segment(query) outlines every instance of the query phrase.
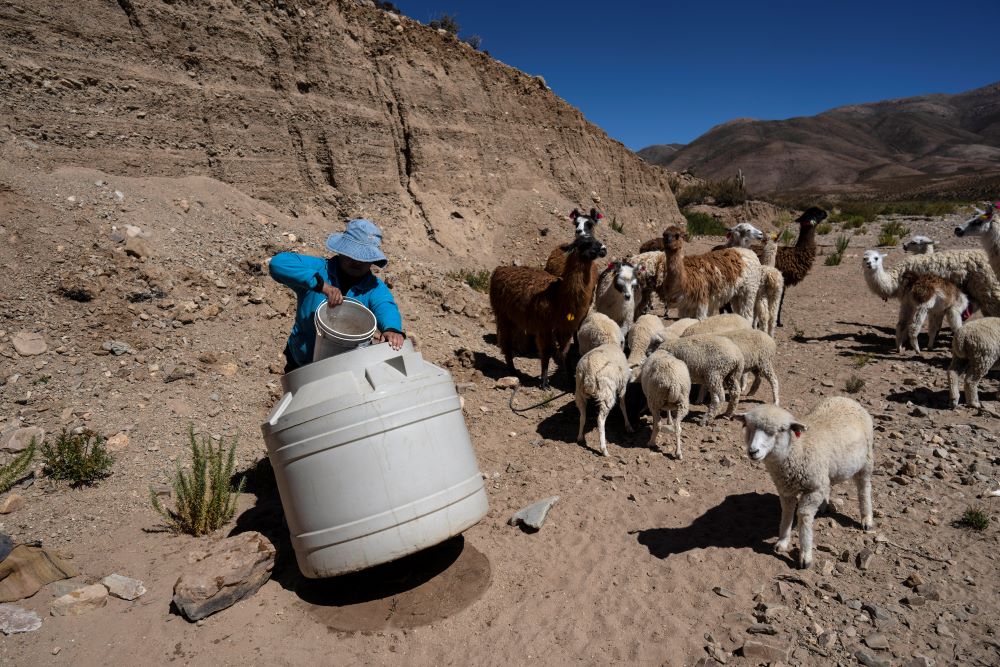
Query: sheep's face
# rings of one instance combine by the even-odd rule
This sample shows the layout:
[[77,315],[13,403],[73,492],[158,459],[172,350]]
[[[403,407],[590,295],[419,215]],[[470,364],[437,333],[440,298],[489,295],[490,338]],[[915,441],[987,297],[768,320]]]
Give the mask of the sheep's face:
[[864,253],[862,261],[865,268],[870,271],[876,271],[882,268],[883,259],[886,255],[875,250],[869,250]]
[[744,436],[748,457],[756,461],[761,461],[774,451],[787,452],[792,437],[799,437],[807,429],[804,425],[795,421],[788,412],[774,406],[763,406],[747,413],[735,414],[734,418],[744,424]]
[[920,235],[922,236],[915,236],[903,244],[902,247],[905,252],[916,254],[925,254],[932,248],[934,244],[933,240],[928,237]]
[[954,231],[956,236],[962,237],[967,235],[972,236],[979,236],[985,234],[989,231],[994,219],[996,210],[998,204],[988,204],[985,210],[976,209],[976,215],[971,218],[961,225],[957,226]]
[[624,300],[629,302],[633,298],[635,290],[638,285],[637,273],[635,267],[627,262],[621,262],[617,267],[616,272],[614,286],[621,293]]

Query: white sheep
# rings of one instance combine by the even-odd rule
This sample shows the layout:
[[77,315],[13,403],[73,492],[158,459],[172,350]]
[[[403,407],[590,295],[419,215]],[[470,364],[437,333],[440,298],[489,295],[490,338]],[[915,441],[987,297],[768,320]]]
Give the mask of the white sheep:
[[623,349],[624,343],[621,330],[618,324],[609,317],[592,309],[582,322],[577,334],[579,353],[582,355],[603,344],[613,344]]
[[[780,405],[779,384],[775,370],[777,347],[775,341],[765,332],[758,330],[741,330],[721,333],[717,335],[727,338],[736,344],[743,356],[745,374],[753,373],[755,377],[754,383],[749,391],[749,395],[753,395],[757,390],[761,382],[762,377],[768,381],[772,389],[773,401],[775,405]],[[742,386],[746,386],[745,381]]]
[[666,337],[673,338],[681,337],[688,328],[698,323],[699,320],[692,318],[681,318],[665,326],[664,332]]
[[598,424],[600,448],[604,456],[608,455],[605,432],[605,425],[607,417],[617,400],[625,421],[626,429],[631,434],[634,430],[629,421],[624,400],[626,390],[631,374],[624,352],[615,344],[605,344],[593,349],[582,356],[577,365],[576,374],[575,402],[580,414],[579,428],[577,440],[579,444],[585,444],[584,433],[588,397],[594,399],[598,406]]
[[610,318],[620,326],[623,338],[626,336],[629,328],[635,320],[636,295],[638,284],[636,268],[627,262],[615,261],[600,275],[595,294],[594,309]]
[[731,417],[741,393],[741,382],[743,374],[743,356],[738,347],[731,340],[710,334],[696,337],[684,337],[674,340],[664,340],[660,347],[685,363],[689,371],[691,382],[703,385],[710,394],[709,406],[699,422],[704,425],[716,414],[718,407],[729,391],[730,401],[725,414]]
[[708,334],[714,334],[731,331],[752,329],[751,322],[743,316],[733,313],[729,313],[711,316],[687,327],[680,335],[681,338]]
[[629,365],[633,370],[633,379],[638,379],[638,370],[645,360],[650,352],[654,350],[667,337],[665,325],[660,317],[648,313],[639,317],[630,329],[627,335],[627,342],[629,353],[627,358]]
[[800,423],[788,411],[774,405],[763,405],[735,417],[745,424],[744,432],[748,455],[754,461],[763,461],[774,483],[781,502],[781,517],[776,552],[785,553],[789,550],[794,516],[798,515],[800,540],[799,565],[806,569],[812,564],[813,522],[816,512],[828,503],[832,486],[853,478],[857,488],[863,529],[869,532],[874,526],[871,491],[874,434],[872,417],[859,403],[843,396],[823,399]]
[[964,380],[965,398],[967,405],[977,408],[981,407],[978,394],[978,386],[983,377],[1000,361],[1000,317],[985,317],[967,322],[960,330],[953,335],[952,344],[952,359],[948,371],[951,407],[957,407],[959,400],[959,376]]
[[[676,439],[675,459],[682,459],[681,434],[681,423],[689,411],[689,397],[691,389],[691,378],[686,364],[664,350],[657,350],[650,355],[642,365],[640,373],[640,382],[647,400],[647,404],[653,419],[651,436],[648,445],[656,449],[662,410],[667,410],[668,418],[673,425]],[[671,409],[676,412],[672,419],[670,413]]]

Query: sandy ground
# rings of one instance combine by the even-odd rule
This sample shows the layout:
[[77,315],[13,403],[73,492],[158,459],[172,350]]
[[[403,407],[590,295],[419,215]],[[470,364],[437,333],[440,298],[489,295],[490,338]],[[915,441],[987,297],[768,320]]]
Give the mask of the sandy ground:
[[[683,462],[647,448],[648,416],[635,434],[626,434],[618,412],[608,421],[609,458],[598,456],[593,429],[584,448],[574,442],[578,416],[570,394],[519,417],[508,410],[509,391],[493,387],[503,371],[486,298],[446,276],[446,260],[400,258],[388,269],[410,329],[428,360],[449,367],[458,383],[475,383],[463,393],[467,420],[489,496],[490,514],[461,538],[401,564],[352,577],[314,583],[299,576],[282,524],[280,504],[264,482],[243,495],[235,521],[208,539],[160,533],[146,491],[186,459],[186,429],[239,438],[239,465],[250,468],[265,455],[258,428],[275,398],[277,365],[292,306],[280,287],[254,272],[253,262],[282,247],[318,253],[323,221],[287,218],[210,180],[117,179],[75,169],[31,178],[3,171],[1,262],[4,272],[0,376],[4,377],[2,431],[17,423],[41,425],[50,431],[85,423],[101,433],[130,435],[109,478],[93,488],[72,489],[42,478],[19,490],[28,506],[3,518],[0,527],[20,541],[36,539],[71,554],[86,583],[116,572],[141,579],[149,592],[131,604],[112,598],[104,608],[79,617],[50,617],[54,585],[19,603],[45,617],[40,631],[0,639],[0,664],[299,664],[309,661],[358,664],[694,664],[700,660],[757,664],[739,653],[748,639],[786,650],[785,664],[857,664],[856,651],[900,665],[921,654],[943,666],[998,663],[997,525],[979,533],[953,525],[967,507],[978,504],[995,516],[997,499],[980,498],[997,484],[996,418],[946,406],[947,337],[923,358],[891,352],[895,308],[868,293],[860,273],[860,256],[878,228],[853,241],[841,265],[825,267],[822,255],[807,280],[788,291],[779,343],[781,392],[790,411],[804,413],[823,396],[844,394],[844,380],[855,374],[866,382],[857,397],[876,417],[875,533],[861,532],[853,488],[838,488],[839,512],[817,520],[815,568],[800,572],[789,557],[773,554],[780,510],[766,471],[745,456],[738,424],[720,419],[707,427],[685,422]],[[273,578],[253,597],[193,625],[170,611],[171,591],[190,554],[215,538],[250,528],[271,536],[280,554]],[[107,236],[127,219],[150,231],[157,254],[144,263],[128,257]],[[505,523],[518,508],[552,494],[561,497],[540,533],[527,534]],[[59,296],[56,287],[63,272],[101,284],[96,300],[82,305]],[[44,331],[50,350],[40,357],[20,358],[11,350],[10,334],[23,329]],[[538,360],[518,359],[526,385],[515,398],[522,405],[550,396],[537,387]],[[228,297],[219,314],[175,324],[174,307],[196,297],[197,312]],[[951,247],[951,220],[909,221],[914,233],[929,233]],[[903,582],[915,571],[937,587],[940,599],[917,599]],[[169,281],[169,295],[158,301],[130,303],[123,295]],[[99,354],[102,341],[125,339],[136,351],[120,359]],[[165,370],[181,362],[197,369],[193,379],[164,384]],[[988,406],[998,400],[995,375],[981,388]],[[856,556],[866,548],[875,554],[866,570],[858,567]],[[762,619],[774,634],[754,636],[746,631]],[[564,374],[553,383],[558,390],[572,389]],[[82,206],[110,214],[79,217]],[[907,461],[917,465],[912,476],[899,472]],[[125,192],[125,204],[113,200],[116,187]],[[766,388],[744,406],[770,397]],[[215,288],[206,270],[227,285]]]

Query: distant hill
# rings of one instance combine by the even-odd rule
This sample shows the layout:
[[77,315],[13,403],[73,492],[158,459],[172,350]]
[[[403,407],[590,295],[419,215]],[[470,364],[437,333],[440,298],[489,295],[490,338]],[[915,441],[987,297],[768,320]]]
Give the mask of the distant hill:
[[674,143],[668,144],[660,144],[649,146],[638,151],[637,154],[649,163],[660,165],[664,164],[672,158],[676,152],[683,148],[686,144]]
[[966,182],[972,176],[1000,174],[1000,82],[955,95],[937,94],[840,107],[814,116],[772,121],[737,119],[717,126],[689,144],[673,152],[656,150],[659,145],[640,150],[639,155],[656,164],[678,171],[687,169],[701,178],[717,179],[730,176],[742,168],[750,190],[757,193],[801,191],[828,193],[948,190],[950,183]]

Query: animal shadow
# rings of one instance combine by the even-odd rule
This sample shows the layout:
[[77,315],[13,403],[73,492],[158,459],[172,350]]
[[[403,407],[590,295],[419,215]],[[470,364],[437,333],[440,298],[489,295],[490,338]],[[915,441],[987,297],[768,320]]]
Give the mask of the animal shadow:
[[779,499],[775,494],[746,493],[727,496],[722,502],[695,519],[689,526],[674,528],[655,528],[638,531],[637,541],[648,549],[651,555],[661,559],[693,550],[713,547],[735,549],[750,548],[757,553],[773,555],[794,566],[793,561],[787,555],[774,553],[772,545],[765,542],[765,538],[776,536],[781,511]]
[[[579,413],[572,395],[557,411],[539,421],[536,432],[545,439],[575,444],[579,425]],[[634,415],[629,405],[629,394],[626,393],[626,407],[629,411],[629,419],[636,432],[631,434],[627,432],[619,407],[616,405],[609,414],[606,423],[606,436],[608,443],[624,448],[645,448],[649,435],[649,430],[638,417],[638,407]],[[587,403],[587,419],[584,432],[585,442],[581,447],[600,456],[597,426],[597,406],[591,401]]]
[[[947,389],[936,390],[925,387],[913,387],[903,391],[890,392],[886,396],[886,400],[896,403],[905,404],[909,402],[924,407],[936,409],[950,409],[950,400],[949,393]],[[980,396],[981,400],[987,399],[984,393],[980,390]]]

